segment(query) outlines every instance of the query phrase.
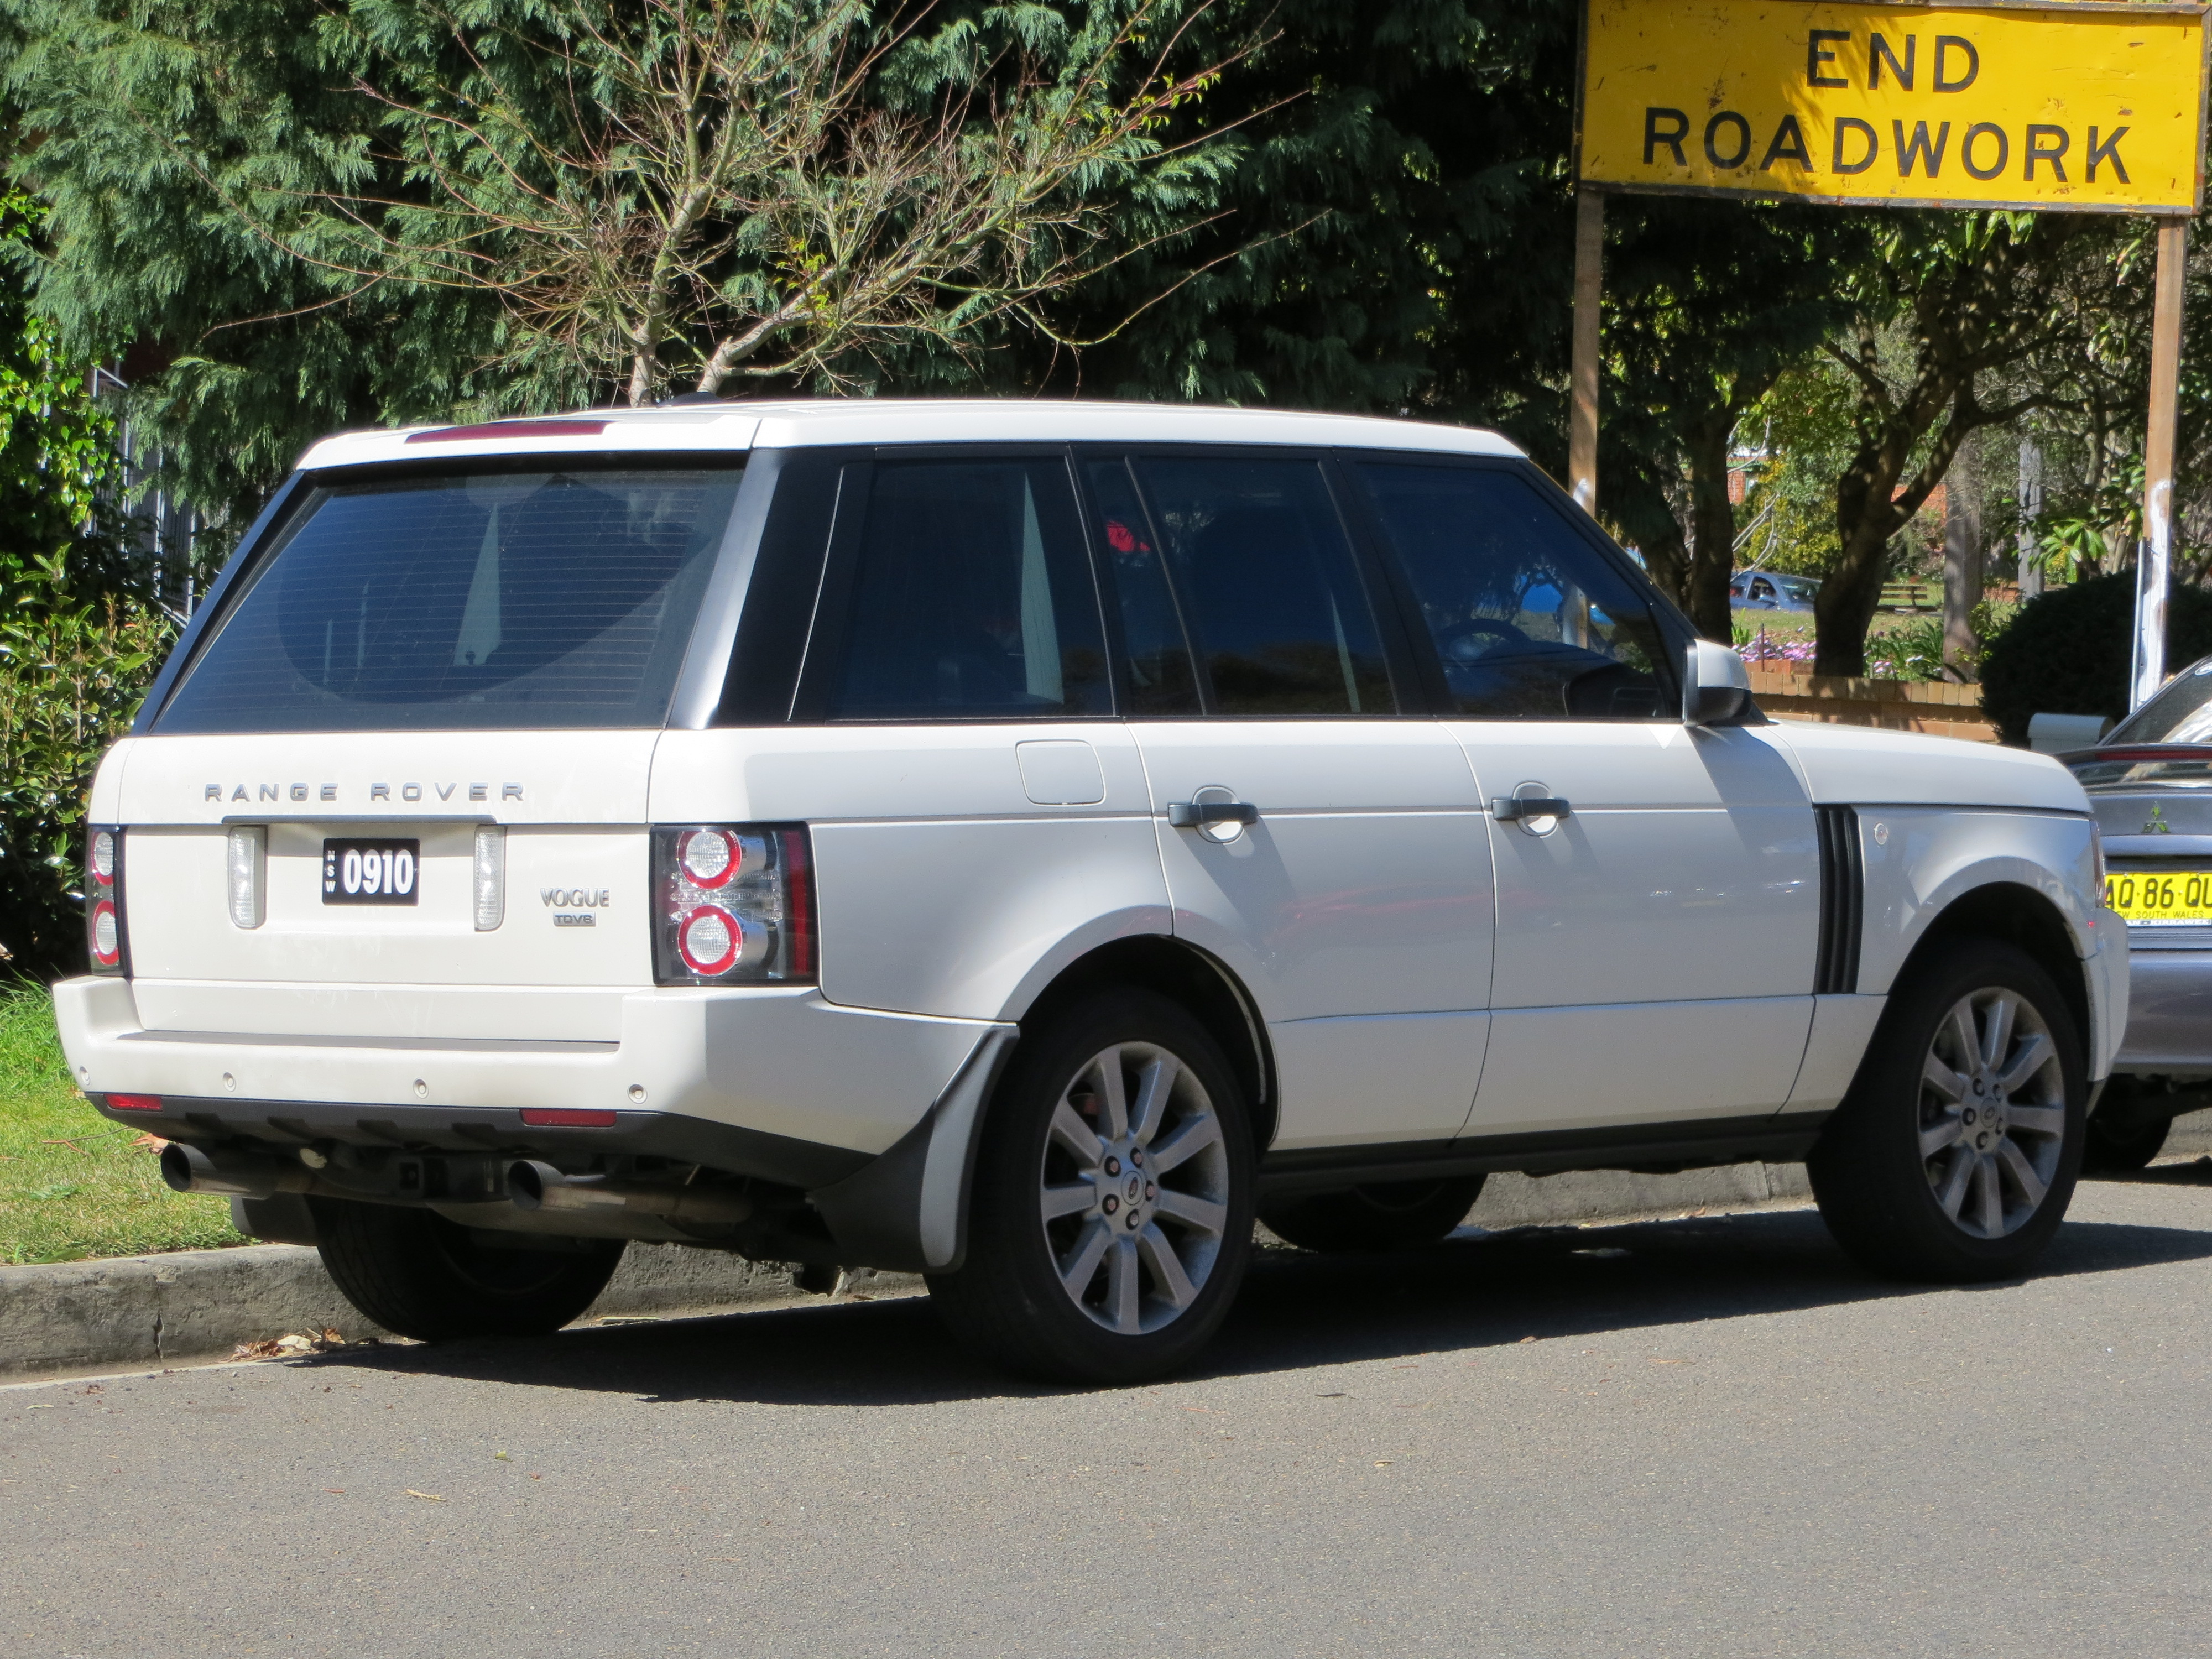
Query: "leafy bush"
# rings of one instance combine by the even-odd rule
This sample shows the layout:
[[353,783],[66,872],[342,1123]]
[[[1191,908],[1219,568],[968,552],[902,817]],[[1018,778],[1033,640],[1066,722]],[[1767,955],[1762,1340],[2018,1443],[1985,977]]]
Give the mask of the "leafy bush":
[[[1987,647],[1982,672],[1984,708],[2007,744],[2025,744],[2032,716],[2045,712],[2124,717],[2128,711],[2128,681],[2134,624],[2135,576],[2130,570],[2049,591],[2023,605],[2013,620]],[[2179,668],[2212,652],[2212,595],[2197,588],[2178,586],[2170,595],[2167,621],[2168,667]]]
[[33,562],[45,581],[24,582],[17,571],[0,569],[0,583],[44,601],[19,597],[13,615],[0,615],[0,943],[18,969],[44,973],[82,966],[79,875],[88,787],[102,750],[125,729],[174,632],[168,616],[111,598],[100,603],[70,603],[58,556]]
[[1937,678],[1942,663],[1943,625],[1940,617],[1915,617],[1890,626],[1870,630],[1864,644],[1868,673],[1870,678],[1909,681],[1927,681]]
[[15,971],[46,975],[80,967],[84,960],[76,891],[88,786],[100,751],[126,726],[174,631],[152,598],[143,560],[134,557],[120,518],[116,422],[93,395],[85,371],[60,355],[53,324],[29,309],[20,274],[27,269],[40,210],[22,193],[0,190],[0,957]]

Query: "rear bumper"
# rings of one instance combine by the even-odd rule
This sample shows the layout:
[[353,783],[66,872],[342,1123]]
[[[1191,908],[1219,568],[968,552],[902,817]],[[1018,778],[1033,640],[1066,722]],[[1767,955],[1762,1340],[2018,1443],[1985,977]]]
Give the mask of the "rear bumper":
[[[830,1005],[815,989],[661,989],[623,995],[617,1042],[354,1037],[149,1030],[141,1023],[131,981],[87,976],[55,986],[59,1035],[77,1085],[91,1094],[156,1094],[170,1103],[163,1112],[120,1115],[147,1127],[192,1126],[196,1138],[317,1139],[480,1149],[545,1141],[544,1131],[522,1132],[523,1108],[615,1110],[613,1129],[562,1131],[556,1138],[573,1148],[684,1157],[678,1145],[723,1147],[724,1157],[693,1156],[721,1167],[745,1144],[764,1154],[783,1142],[782,1163],[816,1149],[810,1180],[756,1166],[745,1171],[812,1187],[889,1149],[921,1121],[995,1026],[989,1023],[886,1013]],[[240,1026],[250,1029],[254,987],[239,986]]]
[[2125,1073],[2212,1073],[2212,950],[2145,949],[2130,952],[2130,1012],[2114,1069]]

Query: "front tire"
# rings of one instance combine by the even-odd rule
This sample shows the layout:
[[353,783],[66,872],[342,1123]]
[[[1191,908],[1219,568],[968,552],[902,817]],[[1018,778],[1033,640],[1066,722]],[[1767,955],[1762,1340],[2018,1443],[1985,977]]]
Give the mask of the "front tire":
[[1290,1194],[1261,1202],[1259,1218],[1285,1242],[1303,1249],[1326,1253],[1417,1249],[1439,1243],[1462,1223],[1480,1196],[1486,1177],[1479,1176],[1371,1184],[1337,1192]]
[[428,1210],[315,1197],[311,1200],[323,1262],[340,1291],[367,1317],[395,1334],[433,1342],[466,1336],[516,1337],[549,1334],[574,1321],[599,1295],[618,1264],[625,1244],[620,1240],[575,1241],[579,1248],[559,1250],[488,1247],[474,1243],[469,1231]]
[[1190,1013],[1157,994],[1131,990],[1101,994],[1025,1034],[993,1102],[978,1161],[963,1266],[927,1279],[932,1297],[955,1333],[1018,1371],[1054,1380],[1123,1384],[1160,1376],[1188,1364],[1220,1326],[1241,1281],[1250,1249],[1255,1157],[1244,1096],[1218,1046]]
[[2015,1276],[2033,1263],[2063,1218],[2081,1166],[2087,1097],[2082,1050],[2071,1013],[2048,975],[2021,950],[1992,941],[1967,941],[1938,949],[1899,979],[1851,1091],[1832,1117],[1808,1163],[1821,1215],[1844,1249],[1874,1272],[1910,1279],[1962,1283]]

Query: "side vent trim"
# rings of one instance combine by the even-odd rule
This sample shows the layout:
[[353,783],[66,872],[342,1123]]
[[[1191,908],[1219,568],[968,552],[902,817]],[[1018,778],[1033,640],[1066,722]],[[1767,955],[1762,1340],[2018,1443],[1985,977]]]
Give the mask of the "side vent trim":
[[1815,807],[1820,870],[1820,913],[1814,989],[1816,994],[1855,994],[1857,988],[1863,912],[1863,870],[1856,809],[1845,805]]

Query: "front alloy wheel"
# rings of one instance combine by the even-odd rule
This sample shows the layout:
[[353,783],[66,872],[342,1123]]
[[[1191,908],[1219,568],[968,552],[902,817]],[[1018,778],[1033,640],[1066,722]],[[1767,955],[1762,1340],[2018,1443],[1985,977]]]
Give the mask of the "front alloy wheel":
[[2019,1230],[2037,1214],[2055,1179],[2064,1144],[2067,1119],[2065,1079],[2052,1036],[2031,1003],[2015,991],[1998,986],[1960,998],[1937,1026],[1923,1065],[1920,1145],[1927,1181],[1942,1212],[1972,1238],[1996,1239]]
[[1985,939],[1935,940],[1898,980],[1850,1091],[1830,1119],[1807,1163],[1822,1216],[1840,1243],[1865,1267],[1899,1278],[1958,1282],[2007,1277],[2025,1271],[2062,1223],[2081,1164],[2087,1091],[2082,1048],[2069,1005],[2043,967],[2014,945]]

